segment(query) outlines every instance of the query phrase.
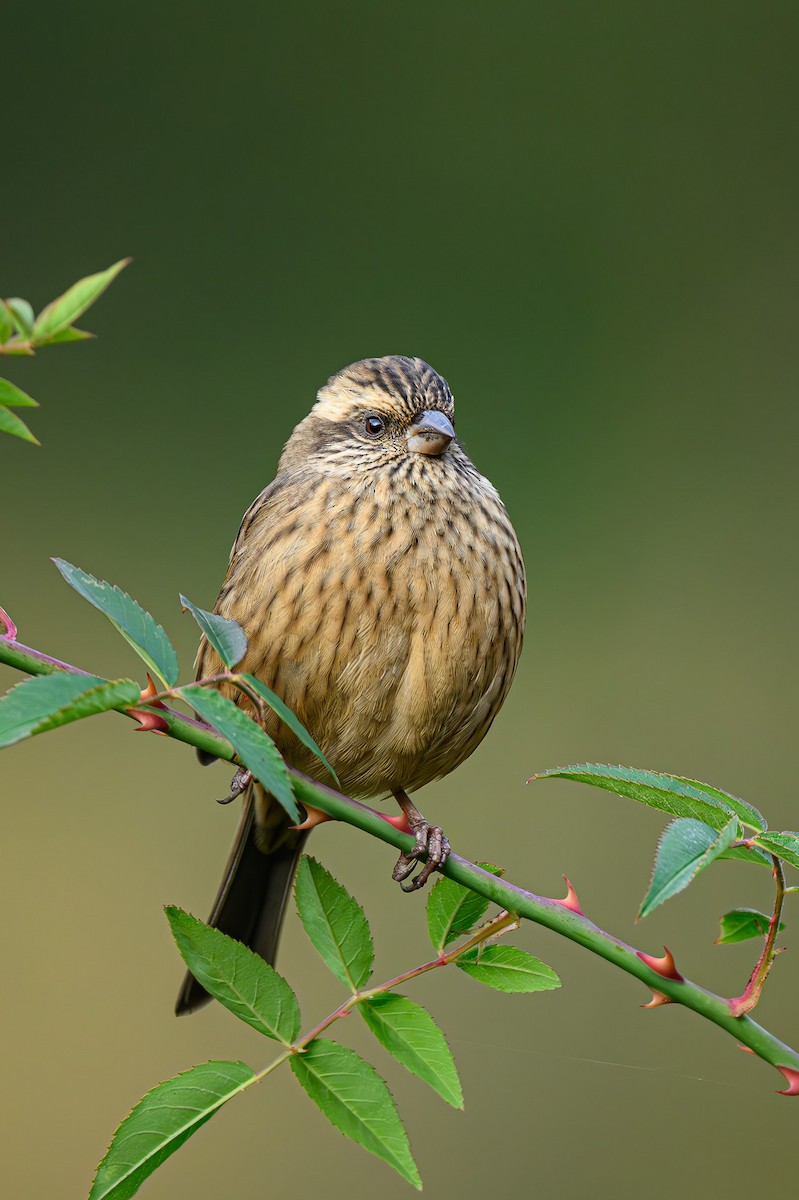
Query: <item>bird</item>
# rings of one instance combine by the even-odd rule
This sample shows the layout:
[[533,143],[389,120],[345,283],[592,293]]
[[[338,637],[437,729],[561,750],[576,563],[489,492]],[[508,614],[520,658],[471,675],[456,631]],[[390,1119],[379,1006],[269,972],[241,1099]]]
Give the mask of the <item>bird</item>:
[[[457,768],[481,742],[507,696],[521,652],[526,618],[526,575],[518,538],[496,489],[474,466],[455,432],[454,399],[447,381],[422,359],[395,355],[356,361],[330,378],[285,445],[275,477],[244,514],[214,611],[240,623],[249,641],[238,670],[254,674],[284,701],[308,729],[336,771],[343,793],[362,799],[396,797],[417,840],[412,851],[400,857],[393,876],[408,890],[424,883],[450,850],[439,826],[429,826],[408,795]],[[274,966],[279,933],[299,857],[307,835],[252,778],[244,789],[242,818],[208,924],[238,939]],[[259,718],[289,766],[321,779],[321,763],[272,712]],[[177,998],[177,1014],[192,1012],[210,997],[189,973]],[[213,647],[203,639],[195,663],[197,679],[217,676],[225,670]],[[256,716],[248,698],[219,679],[215,685]],[[421,858],[428,858],[418,876],[403,884]]]

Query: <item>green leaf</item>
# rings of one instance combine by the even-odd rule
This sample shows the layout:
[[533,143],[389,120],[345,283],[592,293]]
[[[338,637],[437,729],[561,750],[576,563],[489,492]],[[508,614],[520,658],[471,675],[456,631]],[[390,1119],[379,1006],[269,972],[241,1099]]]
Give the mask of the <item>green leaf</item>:
[[799,868],[799,833],[792,831],[785,831],[780,832],[770,831],[758,836],[755,843],[767,852],[776,856],[792,866]]
[[771,858],[763,851],[753,846],[748,847],[742,846],[732,846],[719,855],[719,860],[734,860],[746,862],[756,865],[761,865],[770,868],[773,866]]
[[443,1033],[426,1010],[414,1002],[398,994],[390,992],[375,996],[357,1006],[368,1027],[386,1049],[412,1073],[432,1086],[446,1102],[457,1108],[463,1108],[463,1093],[454,1060]]
[[3,345],[11,336],[14,331],[15,327],[14,323],[4,301],[0,299],[0,345]]
[[228,1101],[257,1079],[252,1069],[242,1062],[214,1061],[198,1065],[155,1087],[142,1098],[116,1130],[108,1151],[99,1166],[91,1190],[89,1200],[128,1200],[149,1176]]
[[370,977],[373,965],[373,946],[369,926],[362,908],[326,870],[316,859],[304,855],[300,861],[295,884],[295,896],[300,917],[306,932],[313,945],[333,974],[346,986],[357,992]]
[[247,638],[242,628],[237,622],[199,608],[181,594],[180,601],[184,611],[188,610],[192,614],[203,633],[226,667],[233,669],[244,656],[247,649]]
[[33,325],[33,338],[38,341],[49,338],[69,326],[94,303],[124,267],[130,263],[131,259],[127,258],[114,264],[106,270],[81,279],[43,309]]
[[0,700],[0,747],[5,747],[45,731],[100,712],[136,705],[140,697],[140,684],[125,679],[109,681],[93,676],[57,670],[51,674],[33,677],[20,683]]
[[489,945],[480,952],[476,947],[454,960],[457,966],[473,978],[497,990],[510,993],[528,993],[555,989],[561,985],[556,973],[548,966],[535,957],[518,947]]
[[[427,922],[429,935],[434,948],[439,953],[460,935],[471,930],[481,921],[491,902],[471,890],[447,878],[440,878],[431,890],[427,904]],[[489,864],[481,863],[482,868],[497,876],[502,874],[501,869]]]
[[34,315],[33,308],[27,300],[15,297],[7,299],[5,303],[6,309],[15,328],[21,337],[29,338],[32,332],[34,321]]
[[[758,936],[763,936],[767,933],[770,921],[769,917],[761,912],[750,908],[738,908],[724,914],[720,920],[720,935],[716,940],[716,944],[733,944]],[[784,925],[780,922],[779,929],[783,929]]]
[[253,687],[276,714],[292,731],[301,743],[316,756],[331,775],[337,785],[339,781],[330,764],[316,742],[308,731],[288,706],[281,699],[256,677],[250,674],[245,674],[244,679]]
[[535,775],[529,781],[546,778],[562,778],[602,788],[678,817],[690,817],[700,820],[718,830],[724,827],[732,814],[737,815],[744,825],[759,831],[767,827],[759,811],[739,798],[698,781],[642,769],[604,764],[585,763],[545,771]]
[[21,390],[7,380],[0,378],[0,403],[9,407],[38,407],[38,402]]
[[29,343],[18,335],[14,335],[3,347],[3,354],[7,356],[33,356],[35,352]]
[[40,443],[27,426],[16,414],[4,406],[0,406],[0,432],[9,434],[36,445],[40,445]]
[[387,1085],[374,1069],[351,1049],[325,1039],[317,1039],[311,1042],[304,1053],[291,1056],[291,1068],[302,1087],[331,1123],[345,1135],[392,1166],[404,1179],[418,1189],[422,1186],[406,1133]]
[[70,326],[69,326],[52,335],[37,340],[37,345],[42,347],[52,345],[61,344],[93,339],[96,337],[93,333]]
[[669,824],[661,837],[658,847],[650,885],[639,911],[639,918],[649,915],[654,909],[686,888],[698,874],[720,856],[739,835],[740,829],[737,817],[732,817],[720,832],[695,819],[678,819]]
[[753,829],[765,831],[767,827],[767,823],[761,812],[752,804],[731,793],[700,781],[682,777],[675,776],[676,781],[698,791],[703,795],[724,805],[737,815],[742,824]]
[[127,594],[116,586],[100,580],[60,558],[53,558],[53,562],[69,585],[106,616],[151,670],[168,687],[172,687],[177,681],[179,670],[176,652],[162,627],[156,623],[152,616]]
[[165,911],[180,953],[189,969],[201,985],[235,1015],[261,1033],[289,1046],[299,1034],[300,1014],[295,994],[286,981],[259,956],[238,941],[207,925],[175,906],[166,906]]
[[285,764],[274,743],[264,730],[232,701],[213,688],[191,685],[181,688],[181,695],[195,710],[202,720],[213,726],[231,742],[240,760],[278,801],[295,824],[301,823],[301,816],[294,797],[291,780]]

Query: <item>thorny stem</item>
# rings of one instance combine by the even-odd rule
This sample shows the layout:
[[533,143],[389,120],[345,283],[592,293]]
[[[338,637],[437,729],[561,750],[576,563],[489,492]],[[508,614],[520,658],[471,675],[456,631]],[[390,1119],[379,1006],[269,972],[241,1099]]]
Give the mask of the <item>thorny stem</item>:
[[[781,1069],[790,1083],[787,1094],[799,1094],[799,1053],[746,1015],[732,1014],[728,1000],[685,978],[673,979],[661,973],[642,959],[638,951],[555,899],[539,896],[494,875],[452,852],[440,872],[512,913],[556,932],[639,979],[650,989],[710,1020],[763,1060]],[[296,797],[305,805],[320,809],[333,818],[347,823],[403,852],[412,849],[415,839],[397,829],[382,814],[289,767]],[[231,763],[237,759],[231,743],[223,736],[205,724],[168,708],[157,707],[151,710],[164,719],[170,736]],[[85,674],[88,673],[0,635],[0,661],[30,674],[45,674],[60,669]]]
[[394,988],[434,969],[447,966],[469,950],[505,932],[518,928],[520,923],[517,918],[506,912],[502,912],[485,924],[465,941],[449,952],[440,954],[437,958],[412,969],[368,990],[354,991],[347,1000],[308,1033],[297,1039],[292,1045],[292,1051],[300,1053],[316,1038],[337,1020],[350,1014],[357,1005],[390,991]]
[[774,905],[762,953],[741,996],[733,998],[729,1001],[732,1015],[738,1017],[751,1011],[758,1002],[764,985],[779,950],[775,950],[775,942],[779,929],[785,893],[785,877],[782,865],[778,857],[771,854],[776,892]]
[[448,953],[442,952],[437,958],[396,977],[379,987],[358,993],[356,1000],[363,1000],[391,989],[434,969],[448,965],[467,951],[503,933],[517,929],[520,925],[519,919],[506,911],[502,911],[479,929],[472,937]]

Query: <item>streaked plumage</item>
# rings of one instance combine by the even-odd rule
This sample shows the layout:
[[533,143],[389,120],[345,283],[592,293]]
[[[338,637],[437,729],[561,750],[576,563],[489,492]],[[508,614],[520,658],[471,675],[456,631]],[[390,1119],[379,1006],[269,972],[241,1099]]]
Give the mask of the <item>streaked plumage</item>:
[[[308,416],[296,427],[281,456],[277,475],[244,515],[215,611],[242,624],[250,643],[242,668],[258,676],[283,698],[316,738],[337,771],[344,792],[372,799],[416,789],[456,768],[480,743],[510,688],[522,643],[526,604],[525,567],[513,528],[494,486],[477,471],[453,435],[454,407],[449,385],[422,360],[394,356],[355,363],[331,378]],[[273,803],[262,797],[245,805],[244,838],[252,839],[265,821],[280,828],[259,839],[267,851],[286,841],[286,825]],[[270,716],[266,728],[290,764],[318,777],[320,765],[281,722]],[[198,678],[222,669],[215,652],[204,642],[197,655]],[[266,957],[273,957],[280,913],[268,945],[254,945]],[[251,868],[268,876],[269,858]],[[235,934],[253,943],[253,929]]]

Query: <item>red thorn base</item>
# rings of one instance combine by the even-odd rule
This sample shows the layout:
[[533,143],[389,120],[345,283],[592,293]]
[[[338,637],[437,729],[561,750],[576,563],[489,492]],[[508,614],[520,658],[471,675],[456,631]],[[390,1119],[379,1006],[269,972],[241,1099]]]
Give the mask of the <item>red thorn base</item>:
[[134,731],[149,731],[163,735],[168,732],[169,726],[166,720],[156,713],[146,710],[134,708],[129,708],[125,711],[139,722],[139,727]]
[[788,1088],[782,1090],[778,1090],[778,1094],[789,1096],[795,1096],[799,1095],[799,1069],[778,1065],[777,1068],[783,1075],[788,1083]]
[[412,833],[407,816],[403,811],[401,813],[393,817],[383,813],[378,814],[387,822],[400,832],[410,834]]
[[565,875],[562,875],[567,887],[567,895],[563,898],[550,898],[558,905],[581,916],[585,915],[581,907],[575,890],[569,878]]
[[158,694],[158,690],[149,672],[147,672],[147,677],[148,683],[146,688],[140,692],[140,701],[144,704],[151,704],[152,707],[163,708],[165,707],[164,703],[159,700],[153,701],[151,698]]
[[637,957],[653,970],[665,978],[677,981],[683,981],[683,976],[677,971],[673,956],[668,948],[664,947],[665,955],[660,958],[646,954],[641,951],[636,951]]
[[652,1000],[648,1003],[640,1006],[645,1009],[653,1009],[662,1005],[672,1003],[671,998],[654,989],[652,989]]
[[328,821],[335,820],[330,815],[318,809],[305,804],[306,814],[306,819],[300,824],[290,827],[296,831],[306,831]]

